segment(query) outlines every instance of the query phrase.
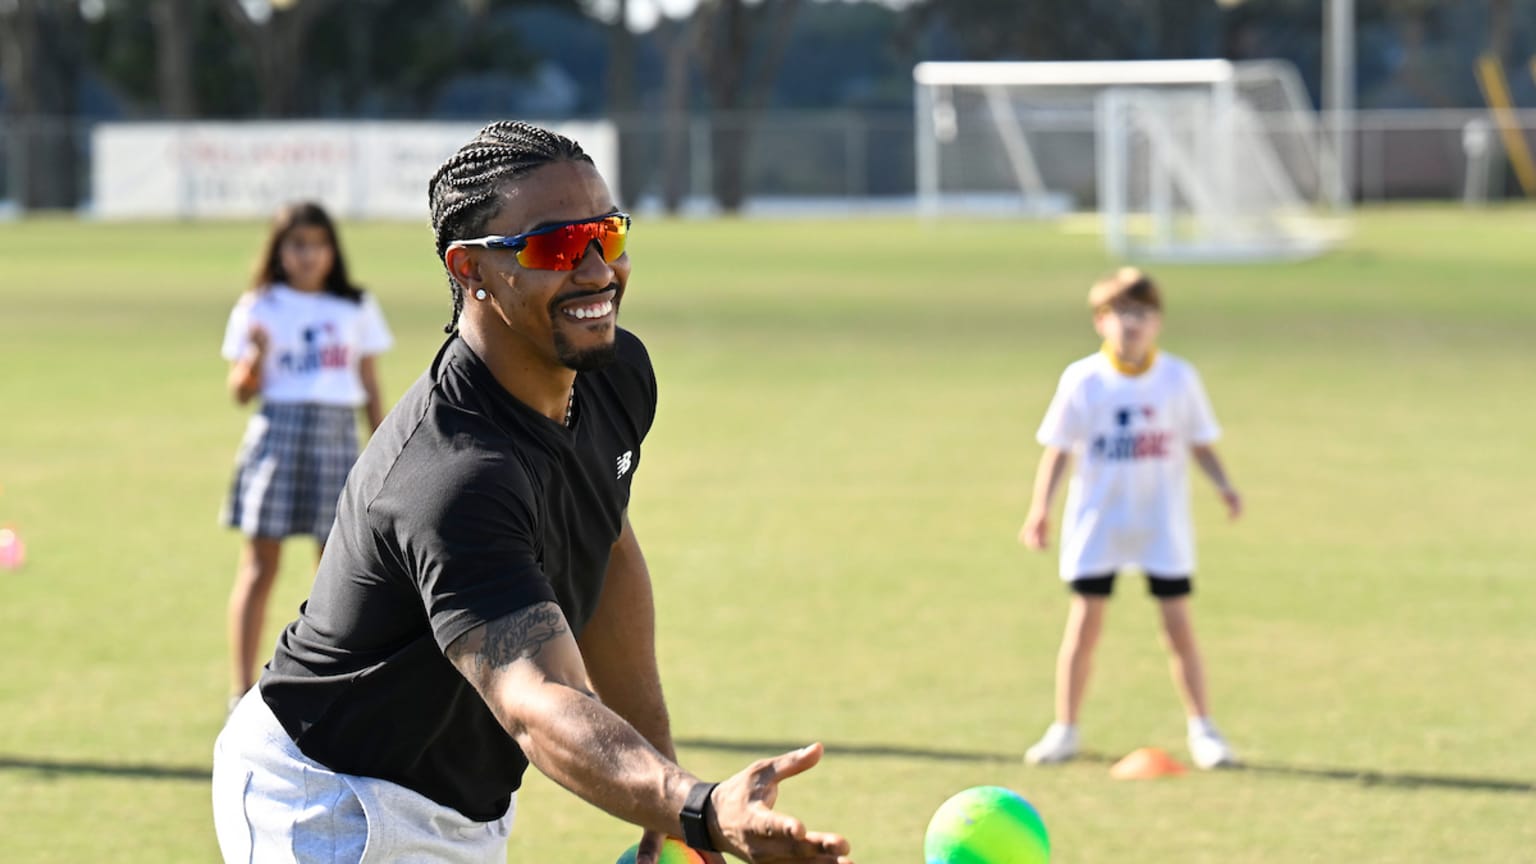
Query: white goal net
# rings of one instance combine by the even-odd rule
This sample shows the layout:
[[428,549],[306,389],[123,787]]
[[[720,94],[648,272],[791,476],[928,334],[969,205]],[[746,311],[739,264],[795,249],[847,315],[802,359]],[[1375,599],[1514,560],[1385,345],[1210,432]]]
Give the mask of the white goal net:
[[1277,61],[1198,60],[1064,63],[922,63],[915,68],[917,181],[920,210],[929,217],[958,213],[1045,215],[1097,208],[1109,250],[1118,256],[1168,260],[1236,260],[1309,256],[1325,249],[1341,234],[1346,200],[1336,162],[1293,66]]

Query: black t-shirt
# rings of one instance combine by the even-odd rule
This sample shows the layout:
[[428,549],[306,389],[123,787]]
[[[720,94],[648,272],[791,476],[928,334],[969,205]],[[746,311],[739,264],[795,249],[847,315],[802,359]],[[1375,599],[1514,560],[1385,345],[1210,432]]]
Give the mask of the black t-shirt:
[[643,343],[619,329],[616,361],[601,370],[577,375],[572,427],[553,422],[506,393],[477,355],[457,336],[449,339],[426,374],[405,394],[370,441],[349,476],[310,597],[285,632],[259,684],[261,695],[302,752],[337,772],[382,778],[406,786],[475,820],[490,821],[504,814],[528,764],[525,756],[443,651],[468,630],[542,601],[556,601],[577,635],[593,614],[656,403],[655,377]]

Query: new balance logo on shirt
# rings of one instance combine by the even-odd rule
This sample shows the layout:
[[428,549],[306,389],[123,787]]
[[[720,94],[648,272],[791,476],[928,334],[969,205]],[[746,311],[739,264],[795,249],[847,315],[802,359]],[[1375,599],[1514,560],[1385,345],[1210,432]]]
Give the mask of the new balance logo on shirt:
[[632,451],[626,451],[617,458],[617,474],[616,479],[622,479],[632,466]]

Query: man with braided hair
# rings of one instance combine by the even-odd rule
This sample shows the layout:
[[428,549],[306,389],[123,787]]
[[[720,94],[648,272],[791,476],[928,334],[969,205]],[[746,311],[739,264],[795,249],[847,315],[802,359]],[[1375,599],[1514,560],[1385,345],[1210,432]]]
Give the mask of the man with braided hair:
[[722,851],[750,862],[849,864],[847,840],[773,810],[779,782],[817,764],[820,744],[757,761],[719,784],[703,782],[677,765],[654,653],[654,613],[649,573],[627,513],[630,486],[656,406],[655,376],[643,344],[615,323],[631,268],[624,246],[629,224],[594,165],[574,141],[527,124],[506,122],[489,125],[441,166],[429,184],[433,226],[454,299],[448,339],[431,365],[375,432],[349,477],[311,595],[283,635],[259,682],[235,709],[215,746],[213,794],[216,827],[225,861],[371,862],[375,861],[504,862],[516,792],[529,762],[588,802],[643,829],[639,861],[654,864],[664,835],[677,835],[718,863]]

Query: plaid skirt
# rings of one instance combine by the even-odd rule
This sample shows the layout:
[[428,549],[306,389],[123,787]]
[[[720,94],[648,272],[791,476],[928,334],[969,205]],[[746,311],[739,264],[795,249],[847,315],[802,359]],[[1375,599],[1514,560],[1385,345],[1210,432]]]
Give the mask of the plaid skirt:
[[296,535],[311,535],[324,542],[334,522],[338,499],[358,452],[356,409],[334,405],[266,403],[251,417],[237,455],[233,479],[220,521],[252,537],[281,538]]

